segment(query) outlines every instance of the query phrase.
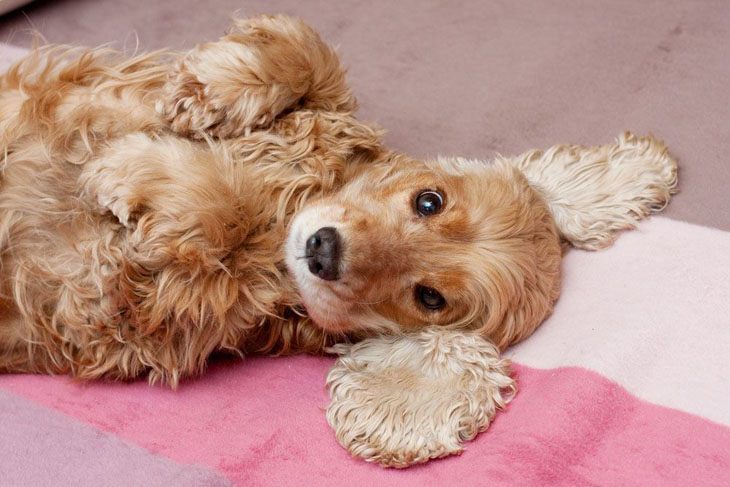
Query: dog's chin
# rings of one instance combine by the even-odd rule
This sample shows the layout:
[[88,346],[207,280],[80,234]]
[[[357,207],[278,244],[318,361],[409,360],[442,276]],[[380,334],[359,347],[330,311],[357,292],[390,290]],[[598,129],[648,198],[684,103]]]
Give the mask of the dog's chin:
[[349,329],[349,308],[333,291],[326,282],[310,274],[305,263],[305,269],[296,278],[296,283],[300,296],[309,316],[315,325],[329,332],[336,333],[343,333]]

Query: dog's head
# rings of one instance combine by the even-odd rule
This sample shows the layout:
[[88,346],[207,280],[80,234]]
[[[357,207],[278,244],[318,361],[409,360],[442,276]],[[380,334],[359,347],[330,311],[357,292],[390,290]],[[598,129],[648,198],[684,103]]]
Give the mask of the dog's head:
[[390,161],[365,168],[338,193],[310,204],[298,214],[292,224],[287,246],[287,259],[310,317],[320,326],[331,331],[348,331],[354,329],[412,329],[428,325],[460,325],[483,328],[499,342],[508,342],[519,338],[548,312],[557,293],[560,250],[559,238],[545,204],[518,170],[506,164],[489,165],[446,159],[426,163],[395,155]]
[[[384,161],[360,165],[344,187],[336,194],[307,204],[292,222],[286,248],[287,262],[311,319],[319,326],[332,332],[410,330],[429,325],[439,325],[478,329],[502,348],[529,335],[551,311],[559,292],[561,236],[576,245],[593,249],[609,243],[615,230],[626,227],[649,210],[666,202],[676,174],[660,165],[645,181],[637,182],[637,174],[644,174],[657,157],[642,156],[634,147],[635,165],[630,160],[618,174],[604,170],[611,158],[609,146],[593,150],[564,146],[544,152],[533,152],[514,159],[498,159],[491,163],[451,158],[425,162],[394,154]],[[612,210],[607,216],[600,212],[609,203]]]

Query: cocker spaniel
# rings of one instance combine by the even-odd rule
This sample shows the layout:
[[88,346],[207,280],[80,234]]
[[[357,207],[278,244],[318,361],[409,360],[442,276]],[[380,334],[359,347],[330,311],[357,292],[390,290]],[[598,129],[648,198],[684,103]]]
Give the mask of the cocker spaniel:
[[676,165],[660,141],[625,133],[612,144],[595,147],[563,145],[488,162],[451,158],[419,160],[383,147],[381,130],[354,118],[356,104],[335,51],[303,22],[282,15],[236,20],[227,36],[186,53],[158,52],[127,57],[107,49],[39,48],[0,77],[0,371],[70,374],[85,379],[131,379],[141,376],[175,386],[181,378],[201,373],[214,352],[283,354],[322,351],[339,342],[352,342],[375,334],[396,335],[420,329],[469,330],[502,349],[530,335],[550,312],[559,293],[562,241],[591,251],[609,245],[617,233],[666,204],[676,185]]

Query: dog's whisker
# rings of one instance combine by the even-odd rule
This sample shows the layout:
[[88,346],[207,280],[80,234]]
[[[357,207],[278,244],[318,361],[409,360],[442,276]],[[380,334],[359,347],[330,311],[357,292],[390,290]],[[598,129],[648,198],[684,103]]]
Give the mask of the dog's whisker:
[[355,304],[360,305],[365,305],[370,306],[380,304],[388,300],[386,299],[388,298],[382,298],[384,299],[369,302],[367,301],[356,301]]

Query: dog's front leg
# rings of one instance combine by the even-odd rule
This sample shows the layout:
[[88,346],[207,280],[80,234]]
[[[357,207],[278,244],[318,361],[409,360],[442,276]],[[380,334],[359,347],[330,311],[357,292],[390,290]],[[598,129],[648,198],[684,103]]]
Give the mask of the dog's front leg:
[[335,112],[353,112],[356,106],[354,98],[345,81],[345,73],[334,50],[322,41],[316,32],[300,20],[280,15],[235,20],[228,34],[218,41],[202,44],[183,56],[174,67],[164,88],[158,109],[169,122],[174,131],[187,136],[200,137],[204,134],[219,138],[236,137],[256,128],[268,126],[278,114],[295,106]]
[[[82,199],[89,212],[105,215],[111,213],[126,227],[108,235],[119,249],[114,258],[112,279],[105,293],[125,317],[124,343],[130,343],[129,352],[149,370],[151,379],[160,379],[173,385],[181,378],[201,371],[209,354],[221,348],[232,349],[244,333],[255,324],[262,313],[261,309],[274,299],[273,278],[249,271],[248,263],[258,257],[250,249],[240,258],[251,220],[246,216],[242,193],[235,185],[242,179],[231,173],[236,169],[205,145],[174,137],[152,138],[143,134],[134,134],[110,144],[108,149],[85,165],[80,179]],[[242,287],[259,306],[246,306],[240,295]],[[84,377],[93,377],[97,370],[84,371]],[[268,302],[259,295],[270,297]]]
[[145,214],[150,218],[176,220],[181,227],[198,226],[200,222],[192,223],[206,215],[217,218],[226,224],[240,216],[235,214],[236,208],[243,210],[242,205],[237,205],[237,200],[242,194],[242,189],[236,186],[238,178],[233,174],[237,168],[207,146],[172,136],[154,137],[141,133],[134,133],[113,142],[95,158],[84,165],[80,178],[80,196],[88,207],[113,214],[120,223],[130,229],[134,229]]

